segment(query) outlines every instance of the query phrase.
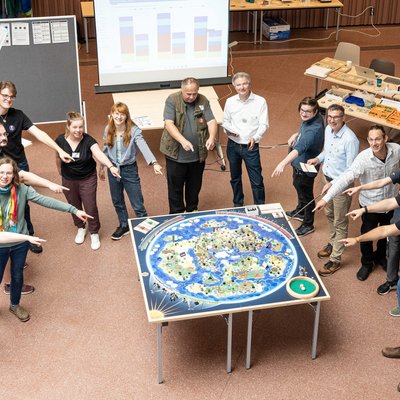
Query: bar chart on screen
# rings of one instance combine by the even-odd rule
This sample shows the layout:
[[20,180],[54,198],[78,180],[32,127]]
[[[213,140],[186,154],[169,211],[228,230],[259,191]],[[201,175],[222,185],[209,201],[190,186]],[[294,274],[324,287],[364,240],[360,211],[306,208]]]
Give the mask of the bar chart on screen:
[[100,85],[108,85],[163,80],[181,79],[188,75],[194,75],[199,78],[222,77],[227,76],[227,64],[229,1],[225,0],[216,2],[211,0],[171,0],[167,1],[141,0],[100,0],[95,2],[95,10],[98,48]]

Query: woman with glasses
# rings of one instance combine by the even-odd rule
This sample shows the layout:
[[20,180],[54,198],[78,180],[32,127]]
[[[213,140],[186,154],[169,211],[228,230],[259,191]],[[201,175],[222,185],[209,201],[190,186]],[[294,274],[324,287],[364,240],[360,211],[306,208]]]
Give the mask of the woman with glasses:
[[[108,176],[109,185],[112,201],[118,217],[119,223],[118,227],[111,237],[114,240],[119,240],[125,235],[129,233],[128,220],[128,213],[124,198],[124,189],[134,210],[137,217],[142,217],[147,216],[140,184],[140,180],[136,158],[138,148],[146,160],[148,165],[152,165],[156,175],[162,175],[162,168],[158,163],[142,135],[141,130],[135,125],[130,116],[129,110],[126,104],[119,102],[112,106],[108,124],[105,129],[103,140],[104,144],[104,152],[112,162],[118,169],[121,177],[116,179],[109,169]],[[103,165],[100,172],[100,179],[105,180],[104,165]]]
[[[45,207],[73,214],[82,221],[86,221],[91,216],[70,205],[48,197],[40,195],[31,187],[20,182],[16,163],[9,157],[0,158],[0,232],[27,235],[28,233],[27,224],[24,217],[25,204],[30,201]],[[11,261],[10,305],[9,309],[20,321],[25,322],[29,320],[30,316],[28,312],[20,305],[21,292],[23,284],[23,271],[30,243],[40,244],[40,241],[33,237],[27,241],[25,236],[15,243],[10,243],[10,236],[5,235],[0,242],[0,283],[3,277],[4,271],[9,258]]]
[[313,210],[315,205],[313,189],[314,181],[317,173],[303,171],[301,167],[300,163],[306,164],[308,160],[317,157],[322,150],[324,142],[324,121],[320,114],[317,100],[306,96],[300,103],[298,107],[301,124],[298,132],[289,138],[288,143],[291,150],[287,156],[278,164],[271,177],[280,176],[283,172],[285,168],[290,162],[293,168],[293,185],[297,193],[297,207],[292,211],[287,212],[287,216],[301,221],[303,223],[296,230],[296,234],[300,237],[314,232],[314,215]]
[[[29,166],[22,143],[22,131],[26,131],[34,136],[38,140],[56,151],[58,155],[63,161],[68,162],[73,161],[70,156],[61,149],[48,134],[37,127],[31,121],[21,110],[12,108],[17,95],[17,90],[15,84],[10,81],[0,81],[0,119],[7,131],[8,135],[8,144],[4,150],[4,153],[11,157],[17,164],[21,170],[29,171]],[[34,236],[34,229],[31,222],[28,204],[25,215],[28,225],[29,234]],[[40,253],[42,250],[41,246],[30,244],[30,250],[35,253]]]

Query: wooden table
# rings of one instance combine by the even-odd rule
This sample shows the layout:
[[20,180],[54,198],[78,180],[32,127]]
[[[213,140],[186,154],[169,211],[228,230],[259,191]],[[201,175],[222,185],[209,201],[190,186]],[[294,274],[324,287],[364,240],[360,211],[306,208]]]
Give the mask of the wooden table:
[[[325,78],[320,77],[312,75],[305,73],[305,75],[310,77],[315,78],[315,97],[318,93],[318,86],[319,80],[329,82],[337,85],[368,92],[378,96],[396,100],[400,100],[400,93],[397,93],[398,85],[387,83],[383,80],[386,78],[391,76],[384,74],[380,73],[376,73],[376,77],[382,79],[382,86],[378,88],[376,79],[373,81],[367,81],[360,85],[354,84],[341,80],[333,78],[329,75]],[[347,74],[350,75],[356,75],[356,71],[353,65],[351,69]],[[318,65],[319,61],[313,64]]]
[[[330,105],[335,104],[339,104],[343,106],[345,111],[345,114],[351,117],[360,119],[371,123],[372,124],[376,124],[385,126],[392,129],[399,130],[400,126],[388,123],[385,119],[372,117],[368,113],[368,109],[364,107],[360,107],[354,104],[348,104],[343,101],[333,100],[326,97],[326,95],[318,99],[318,103],[321,108],[327,109]],[[379,98],[375,98],[376,104],[379,104],[381,99]]]
[[[340,16],[339,11],[344,5],[338,0],[333,0],[328,3],[322,3],[318,0],[308,0],[304,1],[298,0],[294,0],[289,3],[284,3],[280,0],[269,0],[269,5],[263,0],[255,0],[254,3],[250,3],[243,0],[230,0],[230,12],[241,11],[255,12],[260,11],[260,26],[259,41],[261,45],[263,41],[262,25],[263,23],[263,15],[265,11],[299,10],[316,9],[323,9],[327,11],[326,16],[326,29],[328,29],[329,17],[329,9],[335,9],[338,13],[336,23],[336,40],[338,40],[340,21]],[[255,30],[255,35],[254,43],[256,43],[256,37],[257,33]],[[257,14],[255,14],[255,19],[257,19]],[[255,29],[257,29],[255,24]]]
[[92,1],[82,1],[80,2],[82,15],[84,22],[84,31],[86,46],[86,53],[89,53],[89,49],[88,26],[88,18],[94,18],[94,2]]

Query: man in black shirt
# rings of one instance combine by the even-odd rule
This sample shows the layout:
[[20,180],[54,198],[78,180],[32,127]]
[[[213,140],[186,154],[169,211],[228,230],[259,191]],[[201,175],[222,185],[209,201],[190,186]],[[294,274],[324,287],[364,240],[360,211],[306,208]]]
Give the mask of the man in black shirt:
[[[20,170],[19,173],[20,179],[26,184],[44,187],[46,187],[55,192],[60,193],[64,190],[69,190],[62,186],[47,180],[36,175],[30,172]],[[8,135],[3,124],[0,119],[0,157],[4,157],[3,150],[7,145],[8,143]],[[28,284],[24,284],[22,290],[22,294],[28,294],[34,292],[34,287]],[[10,288],[10,283],[5,283],[3,291],[7,294],[9,294]]]
[[[11,107],[17,95],[15,84],[9,81],[0,81],[0,119],[8,134],[8,144],[3,150],[4,154],[8,155],[16,161],[19,168],[29,172],[29,166],[22,143],[22,131],[25,130],[27,131],[40,141],[56,151],[64,162],[69,162],[74,160],[52,140],[48,134],[36,127],[22,111]],[[34,230],[30,218],[29,206],[26,207],[25,217],[30,235],[34,235]],[[34,244],[30,244],[31,251],[38,253],[42,252],[42,247]]]

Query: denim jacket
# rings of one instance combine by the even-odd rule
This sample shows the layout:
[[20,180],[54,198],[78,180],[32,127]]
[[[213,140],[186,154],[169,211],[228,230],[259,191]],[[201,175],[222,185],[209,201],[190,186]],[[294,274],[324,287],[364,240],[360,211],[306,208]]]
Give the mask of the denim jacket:
[[121,150],[121,159],[119,162],[117,161],[116,148],[117,147],[115,141],[113,147],[106,146],[106,139],[108,131],[108,127],[105,128],[103,139],[103,145],[104,143],[103,151],[106,156],[111,160],[114,165],[119,166],[129,165],[133,164],[136,160],[137,149],[139,148],[140,151],[143,155],[147,164],[149,164],[156,159],[156,158],[150,149],[142,135],[141,130],[137,126],[133,126],[131,130],[131,139],[127,147],[122,143]]

